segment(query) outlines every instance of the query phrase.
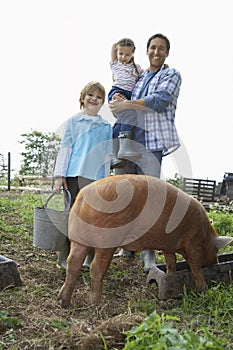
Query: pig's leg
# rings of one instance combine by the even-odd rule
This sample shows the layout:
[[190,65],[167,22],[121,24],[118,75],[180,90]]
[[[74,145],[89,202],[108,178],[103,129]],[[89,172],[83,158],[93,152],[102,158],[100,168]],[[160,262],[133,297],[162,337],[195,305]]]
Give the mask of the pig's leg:
[[64,308],[69,306],[70,305],[71,297],[75,287],[77,279],[79,275],[82,265],[89,250],[89,247],[84,246],[72,241],[71,242],[70,253],[67,259],[67,263],[66,276],[65,281],[59,292],[58,296],[58,300],[61,300],[61,306]]
[[106,248],[104,249],[100,248],[96,248],[95,252],[95,256],[93,261],[90,267],[91,282],[90,301],[91,304],[100,302],[102,294],[103,280],[105,274],[111,262],[114,252],[117,248]]
[[166,271],[167,273],[171,273],[176,271],[176,254],[174,253],[170,254],[172,253],[167,253],[163,252],[165,259],[166,267]]
[[195,281],[196,287],[198,292],[205,291],[207,287],[207,285],[201,270],[201,266],[199,264],[195,264],[189,263],[191,271],[193,275]]
[[206,290],[207,285],[202,272],[201,267],[201,255],[198,255],[198,249],[196,249],[191,252],[187,252],[184,254],[185,258],[189,265],[193,276],[195,281],[197,291],[200,292]]

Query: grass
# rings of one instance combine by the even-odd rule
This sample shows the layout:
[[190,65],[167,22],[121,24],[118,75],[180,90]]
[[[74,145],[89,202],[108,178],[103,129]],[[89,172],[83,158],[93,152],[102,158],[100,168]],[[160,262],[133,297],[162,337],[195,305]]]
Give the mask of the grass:
[[[100,306],[94,306],[88,305],[87,300],[90,279],[89,272],[83,270],[77,283],[77,287],[70,310],[62,310],[55,299],[64,280],[65,272],[56,268],[56,252],[40,250],[32,246],[33,230],[33,208],[43,204],[48,194],[1,192],[0,197],[1,216],[0,221],[0,232],[1,254],[16,261],[23,281],[23,287],[7,288],[0,292],[0,350],[43,349],[103,349],[107,350],[122,349],[126,350],[159,349],[203,349],[228,350],[233,349],[233,283],[225,284],[221,283],[212,285],[205,293],[185,293],[180,299],[171,299],[164,301],[158,300],[156,284],[146,285],[140,257],[138,254],[134,259],[117,259],[113,261],[104,281],[103,300]],[[233,215],[229,212],[229,208],[220,211],[214,207],[208,214],[219,234],[233,236]],[[232,245],[221,249],[221,254],[232,252]],[[164,263],[163,255],[157,253],[157,263]]]

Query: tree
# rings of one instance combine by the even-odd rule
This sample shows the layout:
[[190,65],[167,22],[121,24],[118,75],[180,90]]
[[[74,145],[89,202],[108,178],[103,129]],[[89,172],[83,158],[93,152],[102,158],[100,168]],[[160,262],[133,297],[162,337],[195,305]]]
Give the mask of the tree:
[[179,188],[181,188],[183,183],[183,177],[180,175],[176,173],[175,172],[174,178],[165,180],[170,183]]
[[51,133],[49,132],[43,133],[32,129],[30,133],[20,134],[24,139],[18,142],[25,145],[25,152],[20,153],[23,158],[21,168],[19,172],[22,175],[39,175],[44,177],[51,176],[53,173],[55,161],[57,154],[59,145],[61,140],[59,136],[55,132]]
[[0,176],[1,178],[5,178],[7,173],[7,168],[6,161],[3,154],[0,154]]

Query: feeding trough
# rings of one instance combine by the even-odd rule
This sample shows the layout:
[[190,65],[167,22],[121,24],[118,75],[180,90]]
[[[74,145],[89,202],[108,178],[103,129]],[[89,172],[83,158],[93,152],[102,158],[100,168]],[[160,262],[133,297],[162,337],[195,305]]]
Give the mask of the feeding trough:
[[12,260],[0,255],[0,290],[2,290],[7,287],[12,287],[21,286],[22,282],[16,263]]
[[[161,300],[165,300],[171,298],[176,298],[183,294],[184,288],[187,292],[195,289],[195,282],[189,266],[186,261],[181,261],[176,263],[176,272],[168,274],[166,272],[166,264],[159,264],[155,266],[149,271],[147,279],[147,283],[151,283],[155,282],[158,286],[158,298]],[[233,252],[228,254],[223,254],[218,256],[219,263],[202,268],[202,271],[207,284],[209,286],[213,284],[213,282],[218,283],[220,282],[229,283],[232,281],[233,275]]]

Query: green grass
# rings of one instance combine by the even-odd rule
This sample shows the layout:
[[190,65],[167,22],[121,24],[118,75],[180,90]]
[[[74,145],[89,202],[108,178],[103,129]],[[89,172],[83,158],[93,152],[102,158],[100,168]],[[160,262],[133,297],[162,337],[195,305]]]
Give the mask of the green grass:
[[[175,308],[167,313],[159,314],[153,310],[148,316],[139,326],[133,327],[130,331],[126,332],[126,344],[123,350],[129,350],[158,349],[162,350],[203,349],[228,350],[232,349],[233,309],[233,283],[227,286],[220,283],[208,289],[206,293],[201,293],[197,294],[193,293],[187,294],[185,293],[179,308]],[[150,306],[148,302],[142,300],[137,303],[142,306],[141,310],[146,311],[146,307]]]

